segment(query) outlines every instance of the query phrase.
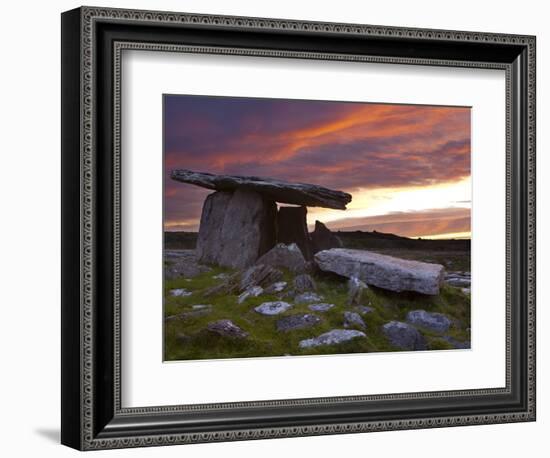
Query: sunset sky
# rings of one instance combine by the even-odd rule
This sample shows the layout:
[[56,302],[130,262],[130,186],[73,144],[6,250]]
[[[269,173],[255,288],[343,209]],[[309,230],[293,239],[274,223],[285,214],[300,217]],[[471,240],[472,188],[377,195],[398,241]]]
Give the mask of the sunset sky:
[[181,168],[212,173],[265,176],[291,181],[312,183],[351,193],[353,198],[346,211],[308,207],[308,223],[312,226],[317,218],[333,230],[374,230],[412,237],[470,237],[471,182],[470,177],[470,108],[409,105],[221,97],[166,95],[164,102],[165,182],[165,231],[198,231],[203,200],[212,191],[192,185],[172,181],[169,177],[171,169]]

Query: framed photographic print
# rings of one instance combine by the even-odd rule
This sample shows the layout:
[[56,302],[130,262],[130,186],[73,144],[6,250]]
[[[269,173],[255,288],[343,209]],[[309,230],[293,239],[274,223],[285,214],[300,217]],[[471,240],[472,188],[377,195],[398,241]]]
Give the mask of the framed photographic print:
[[535,37],[527,36],[83,7],[62,14],[62,444],[83,450],[527,421],[535,420]]

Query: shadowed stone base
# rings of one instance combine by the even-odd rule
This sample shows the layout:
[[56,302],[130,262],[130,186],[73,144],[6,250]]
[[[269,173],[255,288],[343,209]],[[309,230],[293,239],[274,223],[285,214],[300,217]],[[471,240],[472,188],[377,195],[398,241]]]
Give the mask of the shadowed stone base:
[[278,235],[277,233],[278,243],[288,244],[296,243],[302,252],[303,255],[306,260],[311,260],[313,256],[310,239],[307,227],[306,214],[307,216],[307,208],[303,206],[299,207],[280,207],[277,215]]

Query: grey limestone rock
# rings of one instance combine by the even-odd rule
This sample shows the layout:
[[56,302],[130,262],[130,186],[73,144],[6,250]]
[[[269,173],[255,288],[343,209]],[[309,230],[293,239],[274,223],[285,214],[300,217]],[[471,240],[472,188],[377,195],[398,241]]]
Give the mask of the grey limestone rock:
[[443,279],[444,269],[442,265],[402,259],[394,257],[371,252],[365,250],[334,248],[316,253],[314,257],[317,264],[321,270],[333,272],[349,278],[356,277],[369,285],[397,292],[410,291],[431,295],[438,295]]
[[389,341],[393,345],[404,350],[426,350],[427,347],[425,339],[416,328],[406,323],[396,321],[392,321],[382,326],[382,331]]
[[276,203],[252,191],[238,190],[232,193],[226,192],[215,192],[207,197],[203,206],[196,249],[199,262],[240,269],[253,265],[257,259],[275,245],[276,235]]
[[451,324],[451,320],[445,315],[441,313],[433,313],[422,310],[409,311],[406,317],[406,321],[411,324],[437,332],[442,333],[447,331]]
[[307,268],[306,261],[301,251],[295,243],[287,245],[279,243],[259,258],[256,263],[259,264],[264,264],[272,267],[285,268],[295,273],[303,273]]
[[276,325],[278,331],[282,331],[284,332],[298,329],[302,329],[312,327],[321,322],[321,319],[317,316],[313,314],[304,314],[292,315],[284,317],[278,320]]
[[286,302],[282,301],[274,301],[270,302],[265,302],[254,308],[255,311],[263,315],[277,315],[282,313],[286,311],[292,307],[292,305]]
[[217,321],[208,323],[208,324],[206,329],[211,332],[225,337],[238,338],[240,339],[248,337],[248,333],[235,324],[230,320],[226,319],[222,319]]
[[299,344],[299,348],[310,348],[325,345],[331,345],[343,343],[358,338],[362,338],[367,337],[365,333],[357,330],[339,329],[334,329],[316,337],[302,340]]

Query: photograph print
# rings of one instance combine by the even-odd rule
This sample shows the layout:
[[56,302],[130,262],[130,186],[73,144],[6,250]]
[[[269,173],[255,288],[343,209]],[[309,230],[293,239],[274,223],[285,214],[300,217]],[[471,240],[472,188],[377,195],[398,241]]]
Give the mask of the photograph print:
[[402,351],[462,351],[470,349],[471,335],[470,305],[471,175],[471,107],[165,94],[163,98],[164,186],[164,282],[163,291],[164,361],[174,361],[261,357],[281,357]]

